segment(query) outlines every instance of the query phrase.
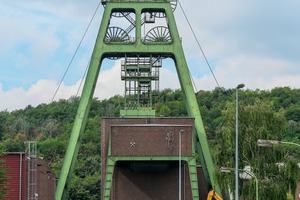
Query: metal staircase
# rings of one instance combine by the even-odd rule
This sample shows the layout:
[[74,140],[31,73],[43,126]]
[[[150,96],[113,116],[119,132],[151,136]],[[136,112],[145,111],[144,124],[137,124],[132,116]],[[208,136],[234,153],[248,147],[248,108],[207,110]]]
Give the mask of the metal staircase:
[[25,144],[27,144],[26,154],[27,162],[27,199],[30,200],[37,200],[38,198],[38,194],[36,193],[37,181],[37,164],[36,160],[37,152],[37,142],[35,141],[26,141]]

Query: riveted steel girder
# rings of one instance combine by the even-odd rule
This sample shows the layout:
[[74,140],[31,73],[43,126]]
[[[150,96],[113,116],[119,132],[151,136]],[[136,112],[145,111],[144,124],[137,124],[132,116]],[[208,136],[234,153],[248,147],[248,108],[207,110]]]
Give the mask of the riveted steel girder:
[[[209,189],[213,189],[220,193],[220,190],[214,179],[214,167],[208,145],[205,131],[197,102],[190,75],[185,58],[180,38],[171,6],[169,2],[164,0],[156,1],[140,1],[136,0],[126,1],[119,1],[111,0],[104,3],[106,4],[98,34],[92,55],[90,64],[83,90],[69,142],[56,192],[56,199],[58,200],[67,198],[68,186],[71,180],[81,141],[88,115],[96,84],[103,59],[111,57],[121,57],[152,56],[170,57],[174,60],[181,88],[183,92],[187,110],[189,116],[195,118],[195,126],[198,138],[200,159],[207,186]],[[167,18],[168,27],[172,38],[172,42],[167,44],[161,43],[146,44],[142,42],[141,29],[142,20],[141,15],[145,10],[160,11],[164,11]],[[135,24],[136,26],[134,42],[130,42],[124,43],[120,42],[112,43],[104,43],[106,31],[109,26],[111,14],[114,10],[127,10],[134,11],[136,18]],[[193,176],[193,181],[197,181],[197,177]]]

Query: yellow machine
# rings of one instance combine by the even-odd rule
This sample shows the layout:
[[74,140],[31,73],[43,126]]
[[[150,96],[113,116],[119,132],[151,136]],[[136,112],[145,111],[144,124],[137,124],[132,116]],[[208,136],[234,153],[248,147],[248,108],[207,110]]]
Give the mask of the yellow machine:
[[223,200],[221,197],[216,191],[212,190],[208,193],[207,200]]

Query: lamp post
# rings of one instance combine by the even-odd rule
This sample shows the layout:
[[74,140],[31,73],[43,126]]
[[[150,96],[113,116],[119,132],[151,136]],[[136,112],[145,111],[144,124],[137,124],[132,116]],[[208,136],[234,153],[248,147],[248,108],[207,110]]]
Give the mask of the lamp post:
[[[256,196],[256,200],[258,200],[258,180],[254,173],[253,172],[241,169],[238,169],[237,171],[240,171],[245,173],[255,179],[255,188]],[[221,167],[220,170],[222,172],[228,173],[236,171],[236,170],[236,169],[233,168]]]
[[274,145],[284,144],[288,144],[300,147],[300,144],[299,144],[292,142],[287,142],[275,140],[266,140],[260,139],[257,141],[257,145],[263,147],[272,147]]
[[235,175],[236,181],[235,180],[236,185],[235,190],[235,199],[238,200],[239,198],[239,194],[238,189],[239,191],[238,174],[238,90],[244,87],[246,85],[242,84],[239,84],[236,88],[236,144],[235,161],[235,173],[236,173]]

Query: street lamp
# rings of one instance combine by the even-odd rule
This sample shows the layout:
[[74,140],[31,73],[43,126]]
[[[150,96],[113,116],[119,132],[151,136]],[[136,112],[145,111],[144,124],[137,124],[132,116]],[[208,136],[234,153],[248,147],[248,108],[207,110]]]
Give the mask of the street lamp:
[[236,88],[236,145],[235,162],[235,171],[236,175],[235,173],[236,183],[235,181],[236,185],[235,194],[235,199],[238,200],[239,198],[238,189],[239,191],[238,178],[238,90],[244,87],[246,85],[242,84],[239,84]]
[[178,197],[179,195],[179,200],[181,200],[181,188],[182,190],[181,186],[182,188],[181,183],[181,177],[182,179],[181,175],[182,177],[181,172],[181,140],[182,134],[186,131],[183,129],[179,131],[179,192]]
[[295,143],[291,142],[287,142],[275,140],[266,140],[260,139],[257,141],[257,145],[263,147],[272,147],[273,145],[286,144],[294,145],[300,147],[300,144]]
[[[253,172],[242,169],[238,169],[237,171],[240,171],[245,173],[255,179],[255,188],[256,196],[256,200],[258,200],[258,180],[254,173]],[[236,171],[236,169],[232,168],[224,167],[222,167],[221,166],[220,171],[226,173],[230,173]]]

